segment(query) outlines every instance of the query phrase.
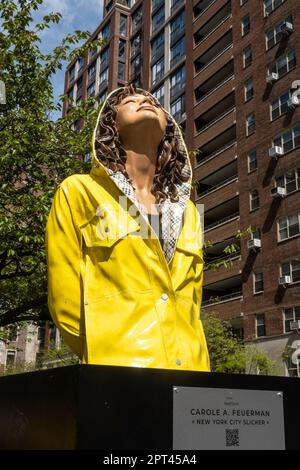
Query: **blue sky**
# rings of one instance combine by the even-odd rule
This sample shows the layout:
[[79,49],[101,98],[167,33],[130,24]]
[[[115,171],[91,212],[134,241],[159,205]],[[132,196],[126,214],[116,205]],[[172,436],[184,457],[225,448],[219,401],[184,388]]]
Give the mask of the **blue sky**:
[[[54,49],[65,35],[74,32],[75,30],[94,31],[102,19],[103,5],[103,0],[45,0],[39,11],[39,15],[43,16],[51,12],[58,12],[62,14],[62,19],[58,25],[53,24],[50,29],[44,30],[41,35],[41,49],[46,53]],[[57,101],[60,94],[62,94],[64,90],[64,73],[65,69],[64,68],[56,74],[53,79],[54,93]],[[53,120],[61,116],[59,113],[52,116]]]

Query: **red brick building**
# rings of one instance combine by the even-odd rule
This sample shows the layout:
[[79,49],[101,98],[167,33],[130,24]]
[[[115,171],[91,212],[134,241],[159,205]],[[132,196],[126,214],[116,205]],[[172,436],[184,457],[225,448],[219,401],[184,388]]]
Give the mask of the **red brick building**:
[[[95,96],[101,104],[109,91],[129,81],[151,91],[182,126],[189,149],[198,149],[198,154],[193,163],[196,186],[193,195],[194,201],[205,205],[205,239],[213,244],[207,251],[203,298],[203,308],[218,312],[221,317],[230,320],[233,326],[245,338],[256,342],[265,348],[280,365],[282,374],[297,374],[296,364],[282,362],[282,351],[298,337],[296,329],[300,320],[300,110],[296,79],[300,80],[300,12],[298,2],[291,0],[193,0],[189,1],[175,0],[110,0],[104,2],[103,18],[93,37],[104,37],[108,41],[97,52],[69,65],[66,73],[65,92],[77,103],[89,96]],[[221,258],[231,259],[232,267],[208,270],[210,262]],[[246,238],[236,238],[237,231],[246,229],[249,225],[257,227],[257,232]],[[223,251],[226,246],[235,243],[237,251],[228,255]]]

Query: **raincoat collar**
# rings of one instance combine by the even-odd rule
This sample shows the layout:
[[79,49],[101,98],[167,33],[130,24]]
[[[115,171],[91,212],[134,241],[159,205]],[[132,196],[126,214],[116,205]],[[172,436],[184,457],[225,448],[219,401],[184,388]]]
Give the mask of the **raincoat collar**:
[[[185,157],[185,164],[182,171],[183,176],[188,176],[188,181],[176,184],[178,192],[178,202],[173,202],[168,198],[159,205],[159,210],[162,215],[162,226],[163,248],[166,261],[170,263],[174,256],[177,240],[181,232],[183,215],[191,193],[192,173],[192,169],[187,149],[180,128],[170,113],[165,110],[175,124],[175,134],[178,138],[180,150]],[[104,166],[98,159],[96,155],[95,146],[96,133],[102,112],[108,99],[123,88],[117,88],[108,95],[99,112],[96,125],[94,129],[92,140],[92,161],[91,176],[95,176],[100,175],[105,178],[112,180],[123,193],[136,207],[139,212],[145,219],[148,224],[148,219],[146,214],[137,197],[133,187],[129,181],[123,173],[119,171],[114,171]],[[160,104],[154,96],[147,92],[160,106]],[[137,88],[137,92],[145,90]]]

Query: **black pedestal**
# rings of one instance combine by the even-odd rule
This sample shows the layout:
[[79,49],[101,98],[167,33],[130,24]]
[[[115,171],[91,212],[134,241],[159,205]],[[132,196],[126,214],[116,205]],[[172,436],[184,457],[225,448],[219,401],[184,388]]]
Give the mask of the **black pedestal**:
[[182,371],[102,366],[86,366],[80,365],[35,372],[0,378],[0,449],[87,449],[108,450],[119,449],[172,450],[173,386],[223,388],[257,390],[283,390],[286,449],[300,449],[298,425],[300,421],[300,380],[290,378],[218,374]]

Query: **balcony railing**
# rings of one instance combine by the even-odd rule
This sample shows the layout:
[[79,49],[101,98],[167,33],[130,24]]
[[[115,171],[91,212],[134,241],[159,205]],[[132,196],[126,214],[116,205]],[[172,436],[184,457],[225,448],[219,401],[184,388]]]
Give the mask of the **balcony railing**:
[[[241,258],[241,253],[239,252],[235,253],[233,253],[223,256],[225,255],[222,255],[217,259],[214,261],[209,262],[204,264],[204,271],[206,271],[210,270],[209,267],[215,263],[221,261],[229,261],[229,260],[233,261]],[[212,268],[211,270],[213,270]]]
[[202,133],[212,126],[217,122],[224,118],[225,116],[229,114],[234,110],[235,110],[235,106],[234,106],[227,110],[216,118],[211,121],[199,130],[196,135],[198,135]]
[[207,63],[200,69],[197,71],[196,75],[197,75],[202,72],[206,69],[213,63],[222,56],[225,52],[231,48],[233,48],[233,44],[231,43],[228,45],[220,52]]
[[[217,25],[207,32],[207,34],[200,39],[196,44],[195,42],[195,47],[197,47],[211,35],[223,24],[229,19],[232,17],[232,14],[230,13],[217,24]],[[196,32],[195,34],[197,34]]]
[[205,226],[204,228],[204,232],[206,232],[219,226],[229,222],[238,218],[239,218],[239,211],[238,211],[231,214],[230,215],[210,224]]
[[238,175],[236,174],[226,179],[214,186],[202,192],[201,193],[197,199],[197,200],[200,199],[205,196],[231,183],[232,182],[237,181],[238,177]]
[[203,101],[215,92],[225,84],[230,81],[230,80],[234,78],[234,74],[232,74],[232,75],[228,77],[217,85],[207,93],[198,100],[194,106],[195,107],[201,102]]
[[243,294],[242,291],[237,291],[237,292],[229,294],[222,296],[216,296],[211,299],[213,300],[209,300],[205,301],[202,303],[202,307],[205,307],[214,305],[234,300],[241,299],[243,298]]
[[195,167],[196,168],[206,162],[214,158],[233,146],[237,144],[237,140],[233,140],[231,141],[210,154],[200,159],[200,161],[197,161],[197,163]]

